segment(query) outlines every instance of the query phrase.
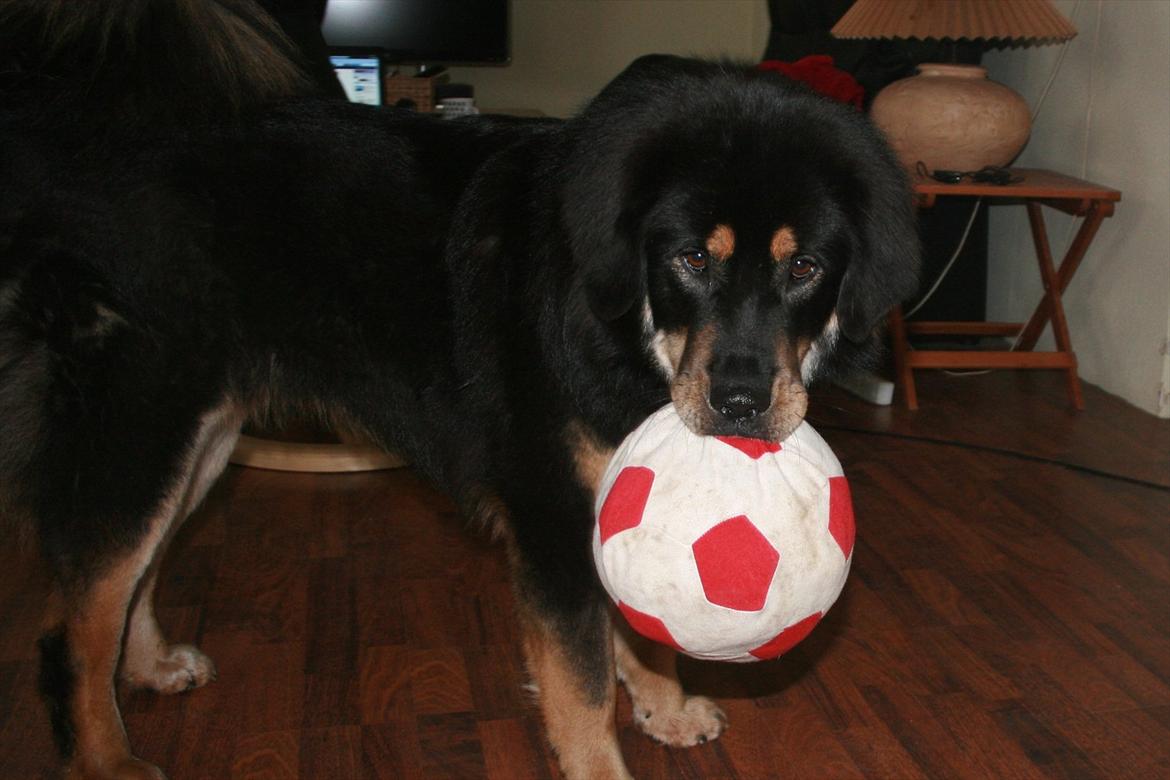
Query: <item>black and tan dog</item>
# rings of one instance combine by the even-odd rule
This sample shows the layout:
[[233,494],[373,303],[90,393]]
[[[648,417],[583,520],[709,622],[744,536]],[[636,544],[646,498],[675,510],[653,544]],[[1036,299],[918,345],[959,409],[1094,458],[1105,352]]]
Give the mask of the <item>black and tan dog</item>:
[[713,702],[681,693],[670,651],[635,647],[614,624],[590,557],[593,493],[607,454],[647,414],[671,401],[694,432],[782,439],[802,420],[809,382],[869,352],[886,309],[912,291],[918,261],[908,185],[890,153],[862,116],[776,79],[726,66],[650,56],[631,65],[573,120],[530,123],[489,118],[447,121],[309,97],[281,34],[246,0],[98,3],[9,1],[0,7],[5,53],[0,118],[0,509],[15,526],[34,528],[63,603],[58,621],[42,641],[42,680],[59,746],[74,777],[160,777],[158,770],[130,754],[113,691],[114,677],[167,694],[203,685],[214,676],[212,662],[193,647],[166,643],[152,615],[152,594],[162,550],[223,468],[245,420],[311,413],[401,452],[471,512],[487,512],[510,548],[527,657],[552,743],[569,778],[626,777],[613,723],[616,680],[626,683],[646,733],[681,746],[718,737],[724,720]]

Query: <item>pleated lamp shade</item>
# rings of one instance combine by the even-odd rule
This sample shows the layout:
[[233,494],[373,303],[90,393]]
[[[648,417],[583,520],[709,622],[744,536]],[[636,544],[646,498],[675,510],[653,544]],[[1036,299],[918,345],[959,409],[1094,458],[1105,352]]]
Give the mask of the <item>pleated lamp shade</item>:
[[[941,169],[971,171],[988,165],[1003,166],[1011,162],[1026,144],[1031,124],[1030,112],[1023,98],[1007,87],[986,79],[986,69],[970,65],[925,63],[919,66],[919,75],[890,84],[877,95],[871,107],[871,117],[884,132],[904,165],[912,169],[921,161],[930,170]],[[858,0],[830,31],[835,37],[858,39],[897,39],[986,41],[994,45],[1065,42],[1076,35],[1076,28],[1047,0]]]
[[839,38],[868,39],[888,38],[897,39],[977,40],[1023,42],[1062,42],[1076,36],[1076,29],[1055,7],[1050,0],[858,0],[832,29],[832,34]]

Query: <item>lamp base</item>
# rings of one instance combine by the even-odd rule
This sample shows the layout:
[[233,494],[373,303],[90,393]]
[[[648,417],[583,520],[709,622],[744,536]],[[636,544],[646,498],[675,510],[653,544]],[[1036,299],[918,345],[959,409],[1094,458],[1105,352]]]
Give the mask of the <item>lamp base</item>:
[[930,170],[942,169],[968,171],[988,166],[1005,166],[1017,156],[1027,141],[1031,124],[1029,108],[1023,98],[1006,86],[986,79],[986,68],[972,65],[926,63],[919,65],[919,74],[890,84],[877,95],[871,109],[872,118],[883,131],[903,164],[912,171],[920,160]]

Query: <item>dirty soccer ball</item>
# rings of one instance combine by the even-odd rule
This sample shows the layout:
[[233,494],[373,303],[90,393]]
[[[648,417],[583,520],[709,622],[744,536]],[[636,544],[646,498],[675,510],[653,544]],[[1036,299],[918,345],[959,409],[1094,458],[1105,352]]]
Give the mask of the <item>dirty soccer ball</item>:
[[805,638],[838,597],[850,567],[855,528],[849,487],[837,458],[816,431],[805,421],[782,444],[737,437],[700,437],[689,431],[670,404],[647,419],[623,441],[608,465],[597,498],[593,553],[602,584],[630,624],[639,633],[700,659],[748,662],[779,657]]

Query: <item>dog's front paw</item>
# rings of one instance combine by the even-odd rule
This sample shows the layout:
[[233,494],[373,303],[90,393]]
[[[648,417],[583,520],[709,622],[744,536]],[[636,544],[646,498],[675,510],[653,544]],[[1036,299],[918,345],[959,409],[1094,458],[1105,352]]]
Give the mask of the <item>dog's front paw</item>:
[[721,709],[709,698],[698,696],[689,696],[684,699],[681,707],[672,708],[660,707],[655,709],[635,707],[634,718],[640,729],[654,740],[675,747],[687,747],[705,743],[718,738],[727,726],[727,718]]
[[195,647],[190,645],[172,645],[166,649],[165,653],[154,659],[152,664],[146,664],[144,668],[126,671],[123,676],[134,687],[147,688],[163,694],[174,694],[198,688],[215,679],[216,673],[214,664],[211,659]]

